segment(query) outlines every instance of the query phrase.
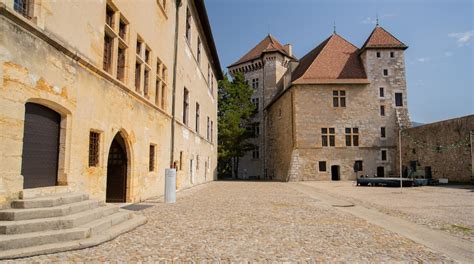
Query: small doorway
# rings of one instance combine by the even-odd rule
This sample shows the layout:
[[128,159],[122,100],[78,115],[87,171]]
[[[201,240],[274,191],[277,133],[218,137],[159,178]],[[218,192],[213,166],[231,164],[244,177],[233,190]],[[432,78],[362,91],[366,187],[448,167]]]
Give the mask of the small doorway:
[[26,103],[25,108],[24,135],[23,139],[22,162],[21,173],[24,178],[23,188],[33,188],[51,186],[57,185],[58,166],[61,116],[57,112],[39,104],[31,103]]
[[120,133],[115,136],[112,142],[109,152],[108,158],[107,173],[106,200],[106,202],[126,202],[127,178],[127,165],[128,161],[126,149],[125,142]]
[[378,168],[377,166],[377,177],[382,177],[386,176],[384,174],[384,168],[383,166],[379,166]]
[[426,166],[425,169],[425,178],[428,179],[432,179],[432,173],[431,166]]
[[338,165],[335,165],[331,166],[331,179],[334,181],[339,181],[340,179],[340,167]]

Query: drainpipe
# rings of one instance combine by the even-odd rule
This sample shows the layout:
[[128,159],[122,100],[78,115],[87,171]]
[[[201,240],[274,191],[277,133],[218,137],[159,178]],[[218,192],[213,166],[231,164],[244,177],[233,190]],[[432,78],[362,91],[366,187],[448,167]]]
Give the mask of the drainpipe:
[[176,120],[175,115],[176,86],[177,74],[177,60],[178,56],[179,24],[179,9],[182,5],[182,0],[176,0],[175,31],[175,35],[174,56],[173,75],[172,98],[172,115],[171,132],[171,136],[170,159],[170,168],[173,168],[174,159],[175,137],[175,124]]

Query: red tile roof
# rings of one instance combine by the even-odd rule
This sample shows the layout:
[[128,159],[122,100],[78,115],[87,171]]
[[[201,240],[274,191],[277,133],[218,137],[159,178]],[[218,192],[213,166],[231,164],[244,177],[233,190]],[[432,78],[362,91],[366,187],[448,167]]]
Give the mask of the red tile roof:
[[261,57],[262,53],[269,52],[280,52],[289,57],[294,58],[288,54],[285,50],[284,46],[277,40],[272,36],[269,34],[259,43],[247,53],[236,62],[227,67],[229,68],[233,66],[247,62],[255,59]]
[[338,83],[359,84],[369,83],[362,63],[359,56],[359,49],[355,46],[337,34],[333,34],[310,52],[300,59],[300,63],[293,73],[292,78],[293,84],[334,84]]
[[383,28],[377,25],[368,38],[362,47],[362,49],[371,48],[399,48],[404,49],[408,48],[405,44],[400,41],[387,31]]

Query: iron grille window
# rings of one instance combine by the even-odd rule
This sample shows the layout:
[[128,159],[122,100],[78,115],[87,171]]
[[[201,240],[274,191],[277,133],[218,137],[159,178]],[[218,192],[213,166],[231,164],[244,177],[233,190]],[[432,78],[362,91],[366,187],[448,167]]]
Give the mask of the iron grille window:
[[94,132],[91,131],[89,137],[89,167],[94,167],[98,166],[99,162],[99,155],[100,133]]
[[380,107],[380,114],[381,116],[385,116],[385,107],[386,106],[382,105]]
[[322,146],[325,147],[329,146],[334,147],[335,145],[335,128],[321,128],[322,140]]
[[107,35],[105,35],[104,38],[104,45],[103,64],[103,69],[108,72],[110,72],[111,68],[112,60],[112,38]]
[[346,146],[359,146],[359,132],[358,128],[345,128],[345,132]]
[[189,104],[189,91],[185,88],[184,87],[183,104],[183,123],[187,125],[188,124],[188,120]]
[[32,0],[15,0],[14,3],[14,10],[16,11],[22,15],[27,18],[31,18],[30,9],[30,5],[31,5],[30,1]]
[[141,65],[140,63],[136,63],[135,70],[135,87],[137,92],[141,91],[140,90],[141,74]]
[[155,171],[155,145],[150,145],[149,152],[149,171],[152,172],[150,171]]
[[326,172],[327,168],[326,170],[326,161],[319,161],[319,171],[322,172]]
[[118,53],[117,70],[117,79],[118,79],[123,82],[125,78],[125,63],[126,49],[124,48],[119,47],[118,49]]
[[346,92],[343,90],[337,90],[333,91],[333,107],[346,107]]
[[199,130],[200,126],[200,107],[199,103],[196,103],[196,107],[195,120],[195,130],[199,135],[200,128]]
[[191,35],[191,14],[189,8],[187,8],[186,11],[186,27],[185,36],[188,41],[190,41]]
[[395,93],[395,104],[398,108],[399,107],[403,106],[403,98],[402,93]]
[[144,94],[145,96],[149,96],[149,70],[145,69],[144,74]]

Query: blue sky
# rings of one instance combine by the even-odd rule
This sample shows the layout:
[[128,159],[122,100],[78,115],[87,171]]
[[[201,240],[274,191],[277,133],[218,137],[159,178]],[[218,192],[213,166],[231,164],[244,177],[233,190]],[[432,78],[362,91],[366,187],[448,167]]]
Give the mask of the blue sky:
[[377,0],[226,0],[205,0],[223,71],[229,65],[237,60],[269,33],[276,37],[282,44],[292,43],[294,55],[300,58],[332,33],[335,20],[337,33],[356,45],[360,47],[374,28],[376,13],[379,17],[380,25],[410,47],[405,52],[409,108],[412,121],[427,123],[474,113],[474,71],[473,67],[474,31],[474,8],[472,0]]

